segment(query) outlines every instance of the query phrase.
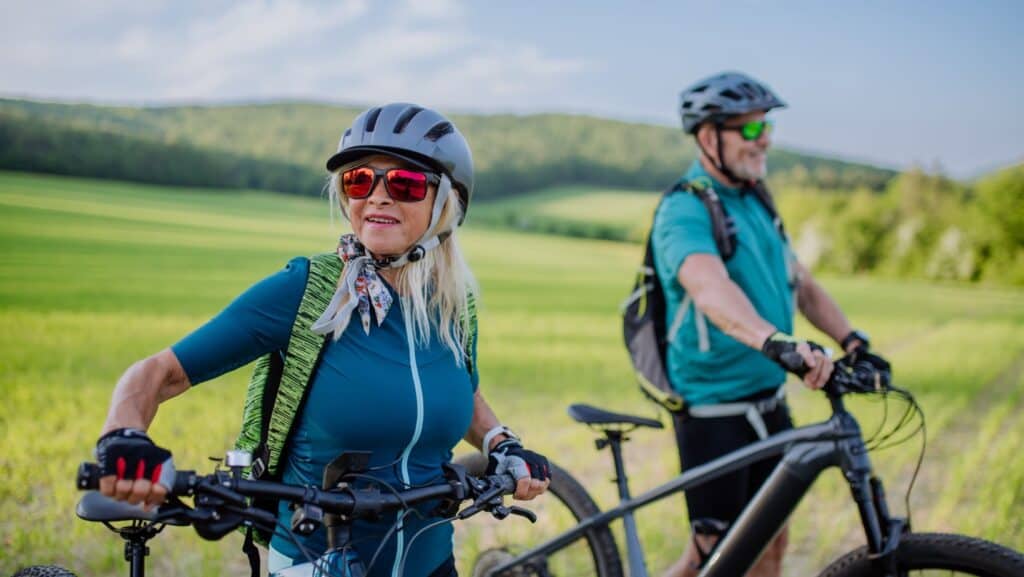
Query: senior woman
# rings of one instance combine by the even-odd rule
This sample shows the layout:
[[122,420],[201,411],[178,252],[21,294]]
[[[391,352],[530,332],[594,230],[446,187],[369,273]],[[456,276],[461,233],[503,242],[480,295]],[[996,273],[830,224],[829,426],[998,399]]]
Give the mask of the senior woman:
[[[327,463],[344,451],[373,451],[366,476],[399,489],[435,480],[461,437],[490,454],[492,470],[511,472],[519,479],[515,497],[530,500],[545,491],[549,482],[545,457],[527,450],[498,421],[479,391],[475,359],[476,328],[470,310],[475,282],[461,252],[456,231],[464,219],[473,190],[473,165],[467,142],[452,123],[435,111],[410,104],[396,103],[364,111],[343,134],[337,153],[328,160],[331,196],[351,222],[353,234],[342,235],[337,251],[341,272],[337,287],[329,285],[320,298],[329,305],[306,329],[326,342],[309,380],[306,396],[280,459],[282,479],[289,483],[319,485]],[[311,266],[309,258],[295,258],[280,271],[252,286],[217,316],[173,346],[130,367],[118,382],[96,451],[103,473],[101,493],[149,507],[161,503],[167,494],[160,473],[169,469],[170,453],[152,443],[145,434],[161,402],[268,353],[286,351],[294,326],[303,322],[299,312]],[[410,540],[435,520],[425,508],[412,515],[400,513],[352,526],[350,547],[373,576],[393,575],[406,554],[406,576],[455,576],[451,524],[441,524]],[[301,549],[278,530],[270,543],[269,568],[272,572],[306,560]],[[327,546],[323,529],[298,541],[310,551],[321,555]],[[292,512],[280,505],[278,529],[289,527]]]

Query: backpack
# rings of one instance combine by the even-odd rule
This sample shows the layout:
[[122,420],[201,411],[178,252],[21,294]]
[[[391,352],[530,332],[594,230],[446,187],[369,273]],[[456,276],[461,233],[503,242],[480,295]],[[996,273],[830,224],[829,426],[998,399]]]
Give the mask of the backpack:
[[[621,308],[623,316],[623,335],[640,389],[646,397],[672,413],[684,413],[685,401],[672,385],[667,373],[667,309],[665,297],[654,263],[653,229],[647,239],[643,263],[638,272],[633,289]],[[712,234],[718,251],[723,261],[728,261],[735,253],[737,242],[736,226],[707,177],[688,182],[680,181],[664,192],[654,214],[667,197],[680,192],[687,192],[696,195],[708,211],[712,227]],[[753,188],[755,196],[770,215],[777,230],[784,240],[788,240],[780,217],[769,193],[762,183],[758,182]]]
[[[252,464],[247,472],[247,478],[258,480],[280,480],[285,449],[307,395],[309,384],[318,367],[331,336],[313,333],[310,328],[327,307],[335,292],[344,264],[335,252],[313,255],[309,260],[309,271],[304,291],[286,350],[272,352],[258,359],[248,386],[243,411],[242,425],[235,448],[252,453]],[[476,315],[475,300],[471,294],[467,303],[470,331],[464,354],[467,371],[472,375],[473,370],[471,353],[476,333]],[[243,527],[247,540],[243,548],[247,553],[252,541],[267,546],[272,533],[250,527]],[[277,499],[254,499],[252,506],[277,515],[278,507]]]

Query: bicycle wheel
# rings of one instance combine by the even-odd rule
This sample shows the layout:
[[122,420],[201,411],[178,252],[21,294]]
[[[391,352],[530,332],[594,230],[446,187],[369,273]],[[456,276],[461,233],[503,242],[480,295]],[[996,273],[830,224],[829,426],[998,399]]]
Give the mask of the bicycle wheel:
[[[456,555],[459,560],[459,574],[469,577],[499,577],[491,571],[515,555],[548,540],[578,524],[580,520],[598,514],[600,510],[581,484],[563,469],[549,461],[552,479],[547,494],[533,501],[518,503],[537,513],[537,524],[531,524],[520,516],[498,521],[483,513],[456,524]],[[544,558],[532,559],[522,566],[503,573],[502,577],[623,577],[623,571],[615,539],[608,526],[591,529],[580,539]],[[487,463],[481,454],[472,454],[456,459],[457,463],[464,465],[471,474],[480,475],[484,473]]]
[[[1024,577],[1024,555],[1002,546],[980,539],[959,535],[931,533],[902,535],[896,554],[897,558],[898,575],[928,576],[969,575],[980,577]],[[843,556],[824,570],[818,577],[876,577],[884,574],[871,560],[865,546]]]

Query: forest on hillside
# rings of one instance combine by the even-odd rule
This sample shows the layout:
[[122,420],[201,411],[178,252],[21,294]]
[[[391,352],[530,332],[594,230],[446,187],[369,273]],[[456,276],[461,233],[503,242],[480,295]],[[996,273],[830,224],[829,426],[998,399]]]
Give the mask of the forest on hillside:
[[[338,134],[360,111],[356,108],[310,103],[168,107],[112,107],[0,99],[0,168],[171,185],[267,190],[306,195],[320,195],[325,181],[322,163],[335,147]],[[1011,167],[972,182],[957,182],[938,172],[914,168],[901,173],[871,166],[776,149],[769,152],[770,181],[794,242],[804,261],[817,269],[842,273],[877,272],[902,276],[1024,285],[1024,164]],[[654,191],[665,189],[694,157],[694,144],[678,129],[572,115],[454,115],[454,119],[472,143],[477,171],[476,200],[504,200],[552,186],[575,185]],[[635,222],[625,229],[599,224],[533,219],[529,227],[559,234],[641,241]]]
[[[360,110],[355,108],[305,103],[191,107],[113,107],[0,99],[0,168],[156,183],[233,188],[255,188],[300,194],[319,195],[324,179],[323,163],[336,146],[340,134]],[[696,154],[692,142],[678,129],[565,114],[534,115],[456,115],[452,116],[472,145],[477,172],[477,198],[499,198],[559,184],[585,184],[660,190],[677,177]],[[782,150],[770,152],[773,181],[825,189],[866,188],[880,191],[895,174],[890,170]]]

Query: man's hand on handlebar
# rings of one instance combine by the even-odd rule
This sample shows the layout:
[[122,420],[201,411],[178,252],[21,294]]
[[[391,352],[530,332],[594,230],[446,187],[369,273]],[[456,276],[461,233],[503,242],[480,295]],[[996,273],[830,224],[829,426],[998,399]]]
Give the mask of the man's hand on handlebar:
[[116,429],[101,436],[96,445],[96,458],[102,474],[99,483],[99,490],[103,495],[134,504],[142,503],[147,511],[160,504],[166,499],[168,491],[167,487],[172,486],[175,474],[171,453],[165,449],[156,446],[143,431],[136,429]]
[[870,352],[867,346],[858,346],[851,351],[849,355],[853,362],[866,362],[872,366],[875,370],[885,372],[891,372],[891,366],[889,362],[879,355]]
[[777,363],[786,370],[802,378],[806,386],[817,391],[826,384],[834,369],[833,362],[823,347],[811,341],[797,339],[782,332],[775,332],[764,341],[761,350],[766,356]]

